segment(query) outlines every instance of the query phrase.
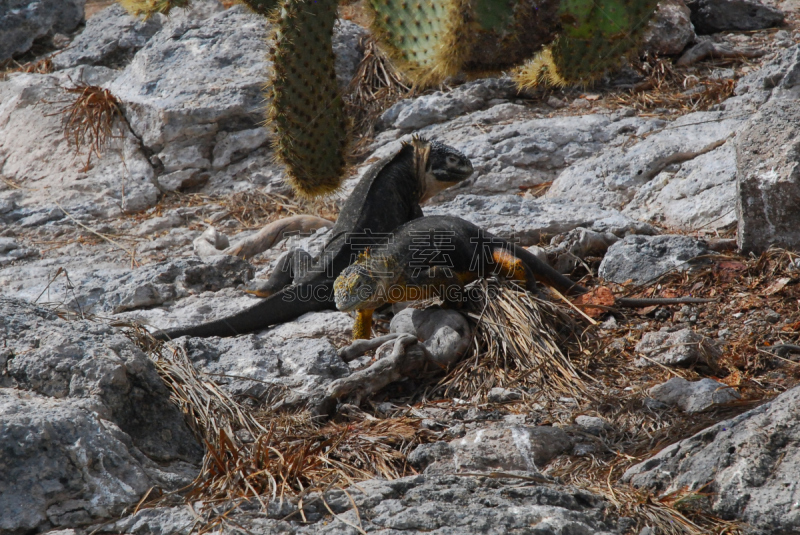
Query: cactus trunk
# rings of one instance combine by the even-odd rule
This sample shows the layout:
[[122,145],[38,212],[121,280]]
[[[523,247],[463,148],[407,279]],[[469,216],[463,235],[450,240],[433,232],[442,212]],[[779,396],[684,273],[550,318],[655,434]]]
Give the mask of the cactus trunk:
[[274,72],[271,89],[271,101],[268,111],[269,120],[276,132],[274,146],[277,158],[286,165],[288,180],[297,192],[306,197],[313,197],[329,193],[337,189],[346,167],[345,158],[348,142],[348,127],[344,112],[343,100],[336,81],[332,43],[333,28],[337,13],[337,2],[333,0],[284,0],[273,22],[275,26],[274,43],[271,51]]

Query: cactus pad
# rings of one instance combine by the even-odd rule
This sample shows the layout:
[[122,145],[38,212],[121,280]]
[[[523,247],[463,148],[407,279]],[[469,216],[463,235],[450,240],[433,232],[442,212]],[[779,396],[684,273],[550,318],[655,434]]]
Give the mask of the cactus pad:
[[657,0],[562,0],[560,11],[562,33],[551,46],[519,71],[516,82],[523,87],[535,86],[543,82],[553,85],[588,85],[608,70],[618,67],[622,56],[637,50],[644,31],[657,6]]
[[348,127],[344,112],[343,101],[336,82],[332,44],[333,27],[337,12],[337,2],[333,0],[284,0],[275,18],[274,44],[271,50],[274,71],[268,112],[269,120],[276,132],[274,146],[277,159],[286,165],[289,182],[298,193],[307,197],[323,195],[337,189],[346,167],[345,156],[348,143]]
[[494,70],[522,61],[543,44],[551,40],[557,23],[557,2],[550,0],[539,2],[527,0],[371,0],[369,4],[374,12],[373,30],[398,66],[418,85],[435,84],[465,68],[469,70]]

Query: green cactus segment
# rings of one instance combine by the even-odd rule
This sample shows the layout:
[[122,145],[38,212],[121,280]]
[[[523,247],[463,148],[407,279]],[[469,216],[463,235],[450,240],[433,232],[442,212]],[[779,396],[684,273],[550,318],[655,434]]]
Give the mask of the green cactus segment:
[[373,31],[396,64],[418,85],[434,84],[462,70],[473,71],[495,70],[521,62],[544,44],[552,40],[558,21],[558,0],[369,0],[374,13]]
[[637,49],[641,42],[641,38],[657,6],[657,0],[562,0],[561,9],[562,33],[552,46],[552,57],[558,76],[569,84],[587,84],[600,76],[607,70],[617,68],[622,56]]
[[500,33],[506,33],[513,27],[515,18],[514,10],[516,2],[509,0],[478,0],[472,4],[472,14],[482,30]]
[[286,165],[289,182],[300,195],[313,197],[329,193],[337,189],[346,167],[345,158],[348,143],[347,126],[342,99],[336,81],[332,43],[333,28],[337,13],[337,2],[333,0],[284,0],[274,20],[274,44],[271,50],[274,71],[268,117],[276,133],[274,144],[277,158]]
[[189,6],[190,0],[118,0],[121,5],[130,13],[135,16],[142,16],[146,19],[157,13],[168,14],[174,8],[183,8]]
[[373,30],[390,56],[411,79],[418,83],[436,83],[457,71],[460,66],[460,48],[455,39],[460,29],[459,24],[461,17],[457,10],[462,2],[458,0],[369,0],[374,13]]

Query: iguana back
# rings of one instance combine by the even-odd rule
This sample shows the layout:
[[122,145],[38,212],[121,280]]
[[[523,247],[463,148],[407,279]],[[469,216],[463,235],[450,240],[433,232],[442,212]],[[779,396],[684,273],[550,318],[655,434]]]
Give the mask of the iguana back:
[[399,226],[422,215],[419,200],[429,198],[434,193],[469,177],[473,171],[469,159],[452,147],[420,138],[415,138],[409,143],[405,143],[395,155],[384,159],[372,166],[356,186],[342,208],[324,249],[307,271],[299,276],[293,284],[282,289],[258,303],[232,316],[192,327],[171,329],[157,333],[156,338],[169,339],[187,335],[200,337],[217,336],[230,336],[249,332],[294,319],[304,313],[335,308],[333,297],[333,281],[362,251],[386,240],[389,233]]

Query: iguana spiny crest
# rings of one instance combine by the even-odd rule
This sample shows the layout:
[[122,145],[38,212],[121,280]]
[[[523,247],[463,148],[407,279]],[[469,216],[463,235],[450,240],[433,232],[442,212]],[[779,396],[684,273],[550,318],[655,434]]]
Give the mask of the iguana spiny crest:
[[414,149],[415,166],[417,174],[420,179],[421,196],[419,202],[425,202],[441,191],[468,178],[473,172],[472,162],[462,153],[454,148],[434,140],[428,140],[419,136],[414,136],[411,141],[403,144],[410,144]]

